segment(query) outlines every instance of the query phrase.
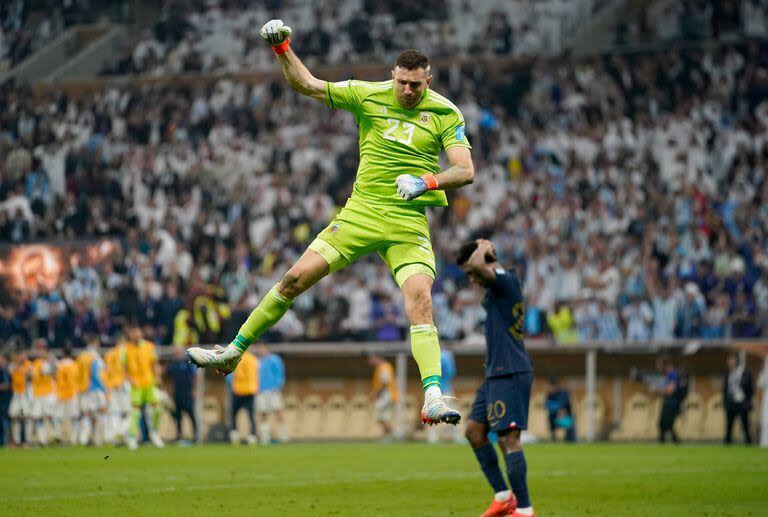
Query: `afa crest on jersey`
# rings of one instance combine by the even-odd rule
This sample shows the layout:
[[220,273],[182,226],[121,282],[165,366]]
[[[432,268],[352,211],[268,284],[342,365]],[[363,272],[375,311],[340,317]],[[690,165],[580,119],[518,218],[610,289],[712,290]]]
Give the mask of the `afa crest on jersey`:
[[425,124],[430,122],[430,113],[428,112],[421,112],[420,115],[420,122]]

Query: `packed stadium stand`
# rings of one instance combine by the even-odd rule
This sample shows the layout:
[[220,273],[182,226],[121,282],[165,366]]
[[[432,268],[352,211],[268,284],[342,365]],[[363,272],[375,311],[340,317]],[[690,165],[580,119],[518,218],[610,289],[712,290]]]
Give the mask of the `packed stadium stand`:
[[[492,236],[506,261],[517,262],[524,273],[529,306],[529,332],[536,335],[548,328],[564,340],[752,336],[760,335],[768,304],[764,249],[768,196],[763,174],[768,85],[764,46],[753,42],[702,49],[605,56],[568,63],[540,60],[500,73],[472,70],[434,87],[454,94],[466,116],[482,184],[454,195],[450,209],[434,212],[433,238],[442,265],[435,298],[439,327],[445,338],[459,338],[478,328],[481,312],[466,292],[456,292],[463,276],[451,261],[457,243],[476,235]],[[351,118],[298,98],[278,82],[250,85],[223,79],[209,86],[107,87],[91,97],[76,99],[55,91],[39,96],[27,89],[4,86],[0,103],[4,130],[0,222],[3,240],[16,244],[47,239],[116,238],[121,246],[106,264],[76,267],[58,288],[5,308],[3,338],[19,332],[28,340],[50,315],[42,306],[58,305],[58,318],[69,312],[84,313],[85,325],[133,315],[164,331],[163,343],[171,343],[174,314],[156,308],[179,305],[192,311],[194,298],[213,283],[220,289],[219,298],[236,310],[247,310],[325,224],[350,191],[356,167],[356,128]],[[403,313],[393,300],[395,286],[382,264],[366,260],[305,296],[276,331],[281,339],[340,339],[367,328],[370,339],[399,339]]]
[[713,38],[726,39],[737,39],[741,37],[765,37],[768,29],[765,3],[760,0],[730,0],[710,2],[692,0],[688,1],[658,0],[649,1],[639,0],[630,2],[624,13],[622,23],[617,24],[616,43],[620,45],[629,44],[641,44],[656,41],[668,42],[673,41],[701,41]]
[[0,76],[20,63],[61,35],[65,30],[78,24],[92,23],[100,19],[124,20],[130,7],[129,3],[121,0],[102,0],[95,2],[84,0],[61,1],[57,0],[10,0],[0,3]]
[[205,2],[192,0],[168,3],[157,23],[142,36],[125,58],[104,72],[111,74],[143,74],[160,75],[184,72],[214,72],[268,69],[272,64],[272,57],[258,34],[263,20],[274,14],[291,21],[293,28],[308,35],[302,46],[308,63],[328,65],[377,61],[388,62],[417,35],[423,51],[435,58],[482,53],[501,55],[529,55],[533,53],[557,53],[563,49],[564,39],[589,13],[592,0],[551,0],[534,2],[518,0],[499,3],[487,2],[469,3],[457,0],[436,0],[420,2],[343,0],[321,3],[305,1],[288,3],[276,10],[273,6],[244,1]]
[[[465,116],[478,180],[472,187],[449,193],[450,206],[429,213],[438,269],[433,299],[437,329],[446,343],[479,336],[484,320],[480,297],[454,262],[460,243],[481,236],[495,241],[501,263],[515,265],[524,282],[527,300],[526,331],[530,337],[578,349],[596,341],[631,348],[634,342],[764,337],[768,328],[768,180],[768,48],[764,1],[714,2],[734,8],[722,17],[701,2],[643,2],[641,24],[616,23],[618,50],[578,57],[562,55],[579,22],[587,22],[595,1],[509,1],[501,11],[489,1],[467,18],[468,2],[449,0],[414,3],[342,0],[315,7],[313,2],[268,2],[258,8],[245,1],[170,1],[86,90],[58,85],[0,84],[0,291],[0,340],[27,349],[35,338],[45,338],[51,348],[82,347],[86,335],[98,334],[105,345],[114,344],[127,321],[140,321],[147,336],[160,345],[227,342],[263,294],[273,286],[349,196],[357,167],[357,128],[352,117],[296,95],[275,72],[274,58],[257,33],[261,23],[278,13],[300,34],[292,45],[320,77],[384,79],[393,56],[419,33],[419,45],[436,60],[434,89],[454,99]],[[407,322],[398,290],[386,266],[374,256],[354,264],[300,297],[280,323],[263,337],[266,342],[400,342],[406,338]],[[639,382],[625,383],[619,397],[606,379],[588,399],[582,373],[554,359],[544,367],[565,372],[574,391],[578,434],[622,440],[654,439],[660,407]],[[285,418],[293,438],[372,438],[378,430],[344,425],[346,414],[372,414],[371,402],[352,393],[366,393],[368,378],[356,373],[343,384],[299,380],[287,389]],[[46,2],[3,3],[0,51],[10,69],[70,24],[96,19],[74,15],[54,30],[24,14]],[[722,433],[707,416],[724,414],[717,358],[707,356],[706,376],[688,399],[679,434],[688,439],[719,439]],[[207,431],[226,416],[222,385],[218,384],[205,397],[201,419]],[[531,404],[532,435],[548,438],[543,384],[539,383]],[[38,264],[17,279],[10,266],[24,260]],[[470,400],[476,381],[463,380],[460,400]],[[403,405],[415,421],[417,401],[406,399]],[[634,363],[625,360],[611,375],[624,375]],[[628,49],[639,40],[654,40],[660,45]],[[187,72],[202,80],[170,80]],[[464,371],[482,368],[467,358]],[[173,435],[166,420],[161,433]],[[594,409],[593,423],[582,420]],[[227,77],[245,71],[250,77]]]

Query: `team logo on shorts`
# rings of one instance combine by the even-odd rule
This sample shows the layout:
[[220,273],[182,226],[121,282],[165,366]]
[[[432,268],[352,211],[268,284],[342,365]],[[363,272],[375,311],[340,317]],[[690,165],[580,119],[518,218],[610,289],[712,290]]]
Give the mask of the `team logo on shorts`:
[[330,228],[331,233],[338,233],[338,232],[340,229],[340,224],[338,223],[334,223]]
[[463,141],[465,137],[465,128],[464,126],[460,126],[456,128],[456,140],[459,141]]
[[420,115],[420,122],[425,124],[429,122],[430,118],[430,113],[428,112],[421,112]]

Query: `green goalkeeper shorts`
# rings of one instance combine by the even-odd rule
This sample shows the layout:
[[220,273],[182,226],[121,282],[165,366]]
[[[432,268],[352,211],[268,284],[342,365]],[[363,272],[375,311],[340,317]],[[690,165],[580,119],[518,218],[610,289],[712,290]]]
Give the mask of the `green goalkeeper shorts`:
[[157,401],[157,398],[154,385],[144,388],[132,386],[131,391],[131,402],[133,406],[140,407],[146,404],[154,405]]
[[370,205],[350,198],[345,206],[311,244],[310,248],[325,258],[333,272],[374,251],[380,255],[389,268],[397,284],[401,287],[410,276],[421,273],[435,278],[435,257],[431,245],[429,229],[424,207],[418,206]]

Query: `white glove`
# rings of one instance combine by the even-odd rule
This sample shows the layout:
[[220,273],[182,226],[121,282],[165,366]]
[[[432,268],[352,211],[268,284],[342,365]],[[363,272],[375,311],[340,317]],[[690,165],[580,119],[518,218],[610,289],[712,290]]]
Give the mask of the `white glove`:
[[264,24],[260,32],[261,37],[270,45],[273,46],[278,45],[284,42],[284,40],[292,35],[292,29],[288,26],[284,24],[282,20],[278,19],[273,19]]
[[412,200],[424,194],[427,190],[427,184],[422,178],[416,177],[409,174],[402,174],[397,177],[396,182],[398,189],[398,193],[404,200]]

